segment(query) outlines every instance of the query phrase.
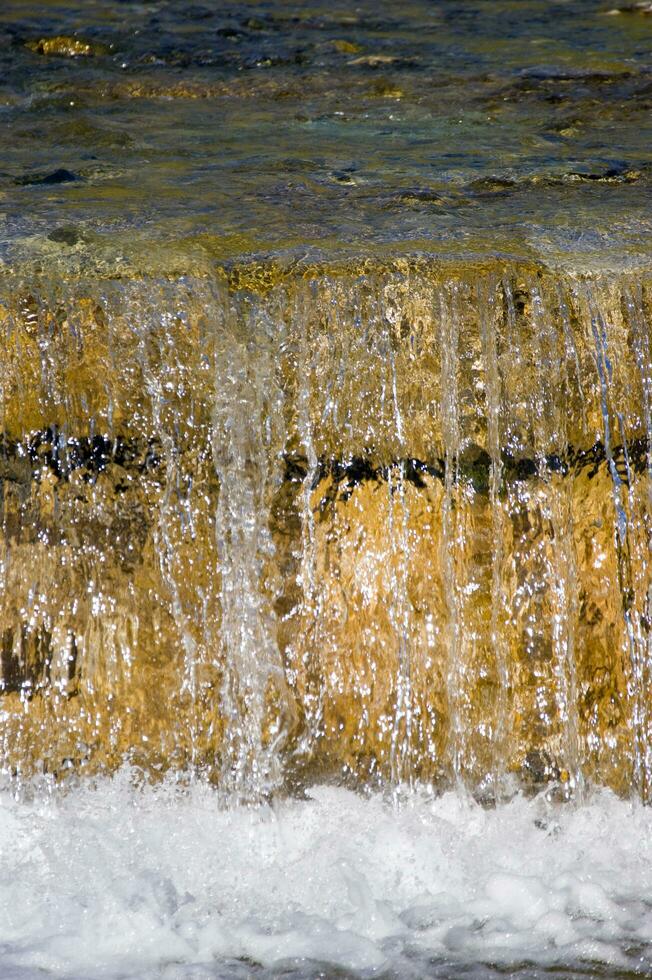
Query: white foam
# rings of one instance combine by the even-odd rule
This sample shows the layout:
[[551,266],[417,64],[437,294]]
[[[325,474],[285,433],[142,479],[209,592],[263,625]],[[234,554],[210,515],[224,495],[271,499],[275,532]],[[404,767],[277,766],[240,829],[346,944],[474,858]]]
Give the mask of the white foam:
[[450,794],[437,799],[416,798],[397,811],[377,797],[366,799],[339,788],[313,788],[309,801],[285,801],[273,809],[220,811],[209,787],[195,786],[186,794],[172,787],[137,790],[125,773],[94,788],[82,787],[63,797],[18,803],[7,793],[0,795],[0,976],[26,978],[49,973],[59,976],[94,978],[197,975],[193,970],[240,959],[270,967],[287,960],[321,961],[366,974],[390,967],[402,975],[401,964],[427,958],[449,962],[571,964],[587,961],[648,970],[652,937],[652,810],[623,802],[604,791],[579,808],[518,799],[493,812]]

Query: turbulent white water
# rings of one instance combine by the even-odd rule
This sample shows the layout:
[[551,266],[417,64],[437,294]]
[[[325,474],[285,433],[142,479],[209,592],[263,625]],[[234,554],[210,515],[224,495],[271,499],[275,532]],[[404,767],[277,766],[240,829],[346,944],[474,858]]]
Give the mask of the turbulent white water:
[[520,798],[492,811],[450,793],[439,798],[412,798],[397,810],[379,797],[363,798],[341,788],[313,787],[307,800],[282,802],[270,809],[219,810],[214,792],[207,787],[136,789],[127,773],[62,797],[17,800],[7,793],[0,796],[0,977],[25,979],[51,975],[79,978],[171,978],[283,976],[485,977],[509,967],[530,978],[555,965],[601,976],[652,973],[652,810],[620,801],[604,790],[579,808]]

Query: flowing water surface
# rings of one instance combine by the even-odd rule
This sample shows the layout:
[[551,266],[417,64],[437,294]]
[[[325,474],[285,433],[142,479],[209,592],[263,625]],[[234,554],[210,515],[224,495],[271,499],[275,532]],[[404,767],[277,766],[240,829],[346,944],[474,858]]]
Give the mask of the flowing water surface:
[[652,20],[646,3],[617,8],[591,0],[342,3],[8,0],[0,13],[0,213],[0,932],[0,977],[155,978],[652,976],[652,876],[649,803],[652,796],[652,265],[651,260]]

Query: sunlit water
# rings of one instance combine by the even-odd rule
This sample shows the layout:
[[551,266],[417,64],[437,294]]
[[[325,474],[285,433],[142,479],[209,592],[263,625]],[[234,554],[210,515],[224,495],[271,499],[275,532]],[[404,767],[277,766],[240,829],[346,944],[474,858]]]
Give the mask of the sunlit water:
[[90,980],[109,978],[381,977],[386,978],[519,976],[533,978],[545,975],[621,977],[652,974],[652,812],[601,791],[582,808],[550,806],[544,798],[516,798],[498,810],[484,809],[459,795],[407,797],[399,808],[377,796],[365,798],[335,787],[310,787],[304,800],[285,800],[261,809],[219,810],[214,793],[203,787],[134,790],[126,773],[93,789],[83,785],[62,799],[15,802],[8,793],[0,797],[0,902],[3,907],[0,972],[4,980],[30,980],[49,975]]
[[[228,293],[220,281],[86,282],[26,293],[20,280],[6,302],[5,337],[21,351],[5,376],[3,537],[2,758],[8,786],[2,800],[2,974],[33,979],[43,973],[75,977],[328,976],[536,976],[546,970],[610,976],[652,971],[651,810],[609,794],[650,800],[649,487],[650,385],[648,283],[635,275],[584,280],[514,270],[436,279],[428,269],[284,283],[261,298]],[[106,776],[127,760],[164,788],[134,790],[127,775]],[[95,430],[85,428],[90,403]]]
[[141,3],[6,0],[0,23],[0,110],[5,136],[0,167],[1,257],[10,262],[38,256],[123,268],[128,259],[140,267],[186,266],[213,258],[226,262],[245,254],[322,254],[420,249],[439,254],[516,254],[577,265],[645,264],[650,252],[649,18],[641,13],[612,16],[603,0],[445,0],[435,3],[416,0],[396,6],[371,2],[276,3],[263,0],[218,3],[157,0]]
[[652,976],[652,799],[652,393],[650,245],[652,19],[641,4],[619,11],[594,0],[529,0],[329,3],[7,0],[0,16],[0,629],[0,980],[244,977]]

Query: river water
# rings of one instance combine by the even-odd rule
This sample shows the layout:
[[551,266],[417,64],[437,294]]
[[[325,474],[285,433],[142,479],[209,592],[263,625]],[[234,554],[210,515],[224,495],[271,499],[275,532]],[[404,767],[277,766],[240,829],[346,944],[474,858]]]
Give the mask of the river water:
[[593,0],[370,4],[9,1],[0,14],[0,111],[5,136],[0,174],[0,978],[293,977],[624,977],[652,975],[652,711],[652,425],[650,132],[652,19],[644,3],[619,9]]
[[[440,254],[503,253],[557,260],[577,252],[588,264],[602,253],[606,265],[636,261],[647,252],[650,230],[646,209],[649,178],[649,18],[641,13],[608,14],[610,7],[596,0],[404,3],[400,9],[377,3],[183,3],[171,0],[137,3],[8,2],[3,7],[1,107],[5,136],[2,170],[5,254],[55,255],[75,249],[116,264],[125,259],[162,268],[180,251],[187,265],[205,254],[223,261],[247,254],[285,252],[294,255],[408,249]],[[47,238],[58,230],[77,246]]]

